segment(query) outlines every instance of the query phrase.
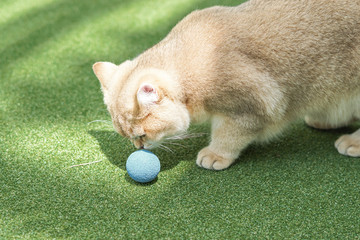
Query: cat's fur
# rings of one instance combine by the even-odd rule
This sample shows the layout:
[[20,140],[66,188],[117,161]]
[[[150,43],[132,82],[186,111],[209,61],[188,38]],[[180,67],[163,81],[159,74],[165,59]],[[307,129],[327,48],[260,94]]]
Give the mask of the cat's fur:
[[[139,56],[118,66],[111,63],[101,62],[94,64],[93,68],[102,85],[105,102],[111,115],[116,130],[133,141],[136,147],[152,148],[165,137],[186,131],[191,121],[212,121],[211,144],[199,152],[196,163],[204,168],[220,170],[229,167],[239,155],[241,151],[252,142],[267,140],[274,136],[292,121],[302,116],[311,127],[324,129],[341,127],[360,119],[360,0],[251,0],[237,7],[214,7],[191,13],[175,26],[165,39]],[[360,156],[360,129],[353,134],[342,136],[335,144],[341,154],[352,156]]]

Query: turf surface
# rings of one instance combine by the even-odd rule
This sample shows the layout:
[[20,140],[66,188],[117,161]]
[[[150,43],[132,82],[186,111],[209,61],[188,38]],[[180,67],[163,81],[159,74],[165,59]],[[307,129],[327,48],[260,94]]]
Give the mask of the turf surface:
[[[201,0],[108,0],[102,1],[2,0],[0,4],[0,148],[0,239],[160,239],[263,239],[360,239],[360,160],[338,155],[333,145],[338,136],[355,130],[358,125],[343,129],[325,132],[308,128],[300,121],[292,125],[282,137],[266,145],[251,145],[233,167],[224,171],[216,172],[200,169],[195,164],[196,152],[208,143],[207,136],[180,142],[184,147],[176,146],[172,148],[174,152],[155,151],[161,160],[162,169],[157,180],[149,184],[137,184],[126,175],[125,165],[126,157],[135,150],[128,141],[115,134],[110,123],[93,120],[111,120],[103,103],[98,81],[92,73],[91,66],[95,61],[104,60],[118,63],[134,57],[163,38],[180,19],[194,9],[215,5],[237,5],[239,1]],[[192,126],[192,132],[209,132],[208,125]],[[92,165],[68,168],[73,165],[102,160]]]

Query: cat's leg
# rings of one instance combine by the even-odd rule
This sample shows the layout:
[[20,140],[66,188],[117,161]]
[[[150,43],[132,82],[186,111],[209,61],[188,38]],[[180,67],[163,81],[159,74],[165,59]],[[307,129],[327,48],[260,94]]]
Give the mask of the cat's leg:
[[337,109],[330,109],[332,110],[315,113],[309,114],[305,116],[305,121],[308,126],[318,129],[326,130],[330,129],[334,129],[347,126],[353,122],[355,120],[352,114],[348,114],[342,113]]
[[[339,138],[335,143],[335,146],[340,154],[341,154],[354,157],[360,157],[360,129],[357,130],[357,131],[352,134],[348,135],[344,135]],[[360,119],[360,96],[358,96],[358,98],[353,102],[351,106],[354,108],[354,114],[353,116],[355,120],[359,121]]]
[[354,157],[360,157],[360,129],[358,129],[355,133],[348,135],[344,135],[339,138],[335,143],[335,146],[340,154],[341,154]]
[[[345,100],[339,101],[337,105],[326,111],[310,114],[305,117],[305,121],[309,126],[320,129],[329,129],[343,127],[348,125],[356,121],[360,120],[360,96],[356,96],[356,97]],[[349,135],[343,135],[335,142],[335,146],[340,154],[356,157],[360,157],[360,129],[354,133]]]
[[240,153],[242,149],[243,149],[256,138],[256,131],[249,127],[254,124],[248,119],[235,119],[227,117],[214,117],[212,120],[212,126],[211,141],[210,145],[202,149],[198,154],[196,163],[201,167],[208,169],[219,170],[227,168],[236,160]]
[[349,97],[337,100],[337,103],[327,108],[321,109],[323,110],[314,111],[310,113],[305,116],[305,120],[306,124],[314,128],[321,129],[333,129],[347,126],[355,121],[360,118],[360,95],[357,96]]
[[337,127],[337,126],[333,124],[329,123],[329,122],[327,119],[327,114],[319,115],[321,114],[314,114],[310,115],[306,115],[304,120],[307,125],[313,128],[325,130],[338,128]]

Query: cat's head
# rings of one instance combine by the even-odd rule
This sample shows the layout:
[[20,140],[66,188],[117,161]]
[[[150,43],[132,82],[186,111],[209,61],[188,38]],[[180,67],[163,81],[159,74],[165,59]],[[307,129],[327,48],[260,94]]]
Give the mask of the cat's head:
[[98,62],[93,65],[93,69],[100,82],[104,96],[104,101],[111,115],[115,130],[123,136],[129,138],[137,148],[151,149],[159,145],[166,138],[186,131],[189,126],[190,120],[189,114],[183,101],[181,86],[177,82],[172,76],[163,70],[148,68],[140,69],[134,61],[127,61],[118,66],[114,64],[106,62]]

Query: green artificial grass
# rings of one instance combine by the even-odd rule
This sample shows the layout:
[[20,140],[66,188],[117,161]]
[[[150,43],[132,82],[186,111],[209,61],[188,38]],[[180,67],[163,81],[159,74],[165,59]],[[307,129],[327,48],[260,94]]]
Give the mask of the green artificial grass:
[[[252,145],[245,150],[235,165],[224,171],[217,172],[201,169],[194,164],[197,152],[208,143],[208,136],[181,141],[182,146],[173,146],[174,153],[155,150],[161,161],[162,169],[156,181],[148,184],[136,184],[126,173],[125,164],[127,156],[135,150],[129,141],[115,134],[110,123],[92,121],[111,120],[103,103],[99,84],[90,67],[97,61],[110,61],[118,63],[136,56],[162,39],[179,20],[193,10],[214,5],[238,5],[238,0],[180,0],[110,0],[100,1],[2,0],[0,4],[0,148],[0,239],[265,239],[360,239],[360,159],[340,156],[332,145],[339,135],[355,131],[359,125],[332,131],[318,131],[307,127],[300,121],[295,123],[278,139],[263,145]],[[209,132],[209,125],[201,125],[190,128],[194,132]],[[100,160],[92,165],[69,168],[70,166]]]

